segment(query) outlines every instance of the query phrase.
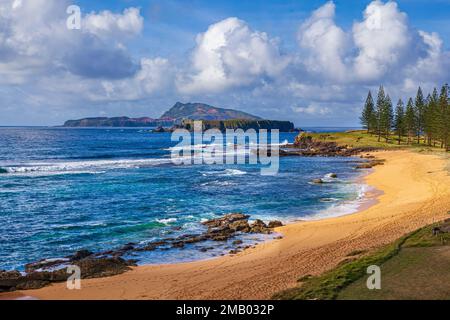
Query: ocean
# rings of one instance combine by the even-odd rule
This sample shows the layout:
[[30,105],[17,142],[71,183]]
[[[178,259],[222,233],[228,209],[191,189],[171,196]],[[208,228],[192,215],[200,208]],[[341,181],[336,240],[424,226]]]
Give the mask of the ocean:
[[[143,244],[167,237],[172,237],[204,231],[201,222],[230,212],[241,212],[265,221],[280,220],[287,223],[299,220],[317,219],[352,213],[361,205],[368,187],[361,182],[361,172],[354,169],[354,158],[326,158],[280,157],[279,172],[276,176],[262,176],[258,165],[174,165],[170,158],[170,149],[177,143],[171,141],[169,133],[154,133],[141,129],[107,129],[13,128],[3,127],[0,131],[0,270],[24,270],[24,264],[46,258],[58,258],[67,256],[82,248],[96,252],[118,248],[130,242]],[[126,258],[137,259],[140,264],[169,263],[213,258],[228,252],[231,247],[230,242],[195,244],[188,247],[129,254]],[[244,243],[253,244],[267,240],[274,236],[242,235]],[[293,143],[296,133],[280,133],[280,141]],[[326,183],[319,185],[310,183],[315,178],[323,178]],[[200,252],[200,246],[209,245],[208,252]],[[339,179],[328,179],[329,173],[336,173]],[[338,130],[334,128],[321,129],[316,127],[316,131]]]

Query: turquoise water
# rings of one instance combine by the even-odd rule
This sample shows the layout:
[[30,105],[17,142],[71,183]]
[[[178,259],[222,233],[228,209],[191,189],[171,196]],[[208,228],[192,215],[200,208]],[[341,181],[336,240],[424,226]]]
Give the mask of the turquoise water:
[[[360,202],[365,187],[357,182],[361,174],[355,170],[352,158],[307,158],[293,157],[281,158],[279,175],[273,176],[261,176],[259,167],[254,165],[204,165],[174,166],[170,160],[170,148],[176,144],[170,141],[170,134],[154,134],[138,129],[66,129],[54,128],[0,128],[0,168],[7,172],[0,175],[0,269],[23,269],[24,264],[44,258],[64,257],[80,249],[99,251],[117,248],[129,242],[144,244],[158,239],[203,231],[200,221],[231,212],[242,212],[266,221],[278,219],[286,222],[345,214],[354,211]],[[142,263],[166,263],[208,258],[222,254],[230,249],[228,243],[213,243],[213,249],[205,253],[199,252],[198,246],[145,253],[135,257]],[[322,185],[310,184],[311,179],[324,177],[333,171],[340,177]],[[292,142],[296,134],[280,134],[280,140]],[[264,240],[261,236],[247,236],[246,241],[253,242]]]

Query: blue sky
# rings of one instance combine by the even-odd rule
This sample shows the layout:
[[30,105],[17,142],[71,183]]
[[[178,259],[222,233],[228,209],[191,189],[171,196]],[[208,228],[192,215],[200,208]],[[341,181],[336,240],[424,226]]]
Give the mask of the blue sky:
[[[267,118],[293,120],[298,126],[358,126],[358,113],[367,92],[384,83],[393,100],[413,95],[419,85],[427,91],[448,81],[450,62],[450,0],[400,0],[395,2],[342,0],[328,1],[260,0],[194,1],[157,0],[151,1],[113,0],[5,0],[0,5],[0,74],[1,111],[0,125],[56,125],[67,119],[94,116],[148,116],[157,117],[177,101],[195,101],[247,111]],[[65,29],[66,7],[71,4],[79,5],[82,13],[82,31]]]
[[[276,37],[280,37],[287,49],[295,45],[295,39],[299,22],[307,18],[310,12],[323,5],[327,1],[309,0],[230,0],[224,1],[198,0],[194,1],[178,0],[157,0],[153,1],[133,0],[107,0],[101,1],[81,0],[75,1],[82,9],[88,11],[96,11],[107,10],[120,11],[130,6],[142,7],[142,14],[147,20],[144,35],[148,42],[148,47],[160,53],[170,51],[169,44],[184,43],[183,51],[191,45],[195,35],[205,30],[210,24],[232,16],[238,17],[246,21],[256,29],[265,31]],[[402,10],[407,13],[414,27],[430,32],[435,31],[439,32],[448,49],[450,41],[450,0],[402,0],[397,2]],[[336,0],[337,23],[345,29],[350,29],[354,21],[361,18],[363,10],[372,1],[350,0]],[[152,38],[154,43],[163,43],[167,45],[162,48],[155,44],[152,45]],[[192,39],[184,39],[187,34]],[[168,30],[163,30],[166,26]]]

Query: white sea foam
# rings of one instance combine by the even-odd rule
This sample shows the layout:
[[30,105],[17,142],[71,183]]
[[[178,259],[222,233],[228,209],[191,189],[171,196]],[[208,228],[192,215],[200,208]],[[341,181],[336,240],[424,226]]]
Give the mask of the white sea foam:
[[229,176],[233,176],[244,175],[248,173],[246,172],[241,170],[235,169],[225,169],[227,170],[219,171],[207,171],[202,173],[203,176],[212,176],[212,175],[224,177]]
[[160,223],[168,225],[168,224],[173,223],[177,221],[177,218],[167,218],[165,219],[157,219],[156,221]]
[[347,187],[357,188],[357,195],[356,199],[352,200],[344,201],[337,203],[333,204],[329,207],[315,214],[302,218],[302,220],[319,220],[327,218],[337,217],[346,215],[356,213],[359,209],[367,200],[365,197],[366,193],[372,188],[365,184],[352,184]]
[[71,174],[94,173],[102,173],[100,170],[122,168],[137,168],[157,165],[171,163],[171,161],[168,157],[167,159],[156,158],[154,159],[131,159],[109,160],[96,160],[82,161],[60,162],[33,163],[10,166],[2,166],[8,173],[15,174],[43,173],[50,174]]

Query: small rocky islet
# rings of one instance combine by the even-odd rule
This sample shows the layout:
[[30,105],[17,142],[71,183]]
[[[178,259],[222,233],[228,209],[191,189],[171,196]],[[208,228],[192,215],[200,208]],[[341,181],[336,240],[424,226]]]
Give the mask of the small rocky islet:
[[[166,250],[173,248],[178,248],[182,249],[185,245],[209,241],[227,241],[242,234],[272,234],[274,228],[283,226],[282,221],[271,221],[267,224],[259,219],[249,222],[250,216],[240,213],[231,213],[218,218],[202,222],[207,229],[204,233],[183,235],[175,238],[166,238],[140,246],[134,243],[129,243],[116,250],[112,250],[96,253],[86,250],[80,250],[71,255],[61,259],[45,259],[25,265],[25,272],[13,271],[0,271],[0,292],[8,292],[18,290],[38,289],[53,283],[66,281],[69,275],[65,267],[69,265],[74,265],[80,267],[82,279],[107,277],[123,273],[129,270],[131,266],[136,266],[137,260],[125,260],[123,256],[133,252],[152,251],[157,249]],[[231,243],[235,247],[228,253],[235,254],[251,246],[241,246],[244,242],[238,238]],[[202,252],[207,252],[210,248],[205,246],[198,249]]]

